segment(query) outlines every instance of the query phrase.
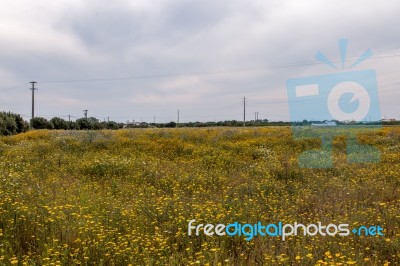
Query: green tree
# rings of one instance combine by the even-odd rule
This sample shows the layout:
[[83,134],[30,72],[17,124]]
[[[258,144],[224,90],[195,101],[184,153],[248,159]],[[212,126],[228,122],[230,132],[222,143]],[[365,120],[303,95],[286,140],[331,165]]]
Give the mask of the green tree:
[[164,126],[168,128],[172,128],[176,127],[176,122],[171,121],[171,122],[168,123]]
[[29,130],[29,123],[24,120],[20,115],[16,114],[12,114],[13,118],[14,117],[16,124],[16,129],[17,133],[20,133],[25,132]]
[[35,129],[53,129],[54,127],[52,123],[51,123],[46,119],[42,117],[36,117],[32,119],[31,120],[31,127]]
[[14,118],[7,114],[3,112],[4,113],[0,113],[0,134],[3,135],[12,135],[17,133],[17,126]]
[[8,112],[0,112],[0,135],[11,135],[19,133],[25,132],[29,129],[29,125],[20,115]]
[[92,129],[92,126],[88,118],[80,118],[78,119],[77,119],[75,123],[76,123],[77,129],[82,129],[80,130],[88,129]]
[[50,121],[50,123],[52,123],[54,127],[54,129],[61,129],[65,130],[69,128],[68,122],[61,118],[57,117],[53,117]]
[[120,125],[117,123],[113,121],[109,121],[104,123],[104,128],[109,129],[115,130],[120,128]]

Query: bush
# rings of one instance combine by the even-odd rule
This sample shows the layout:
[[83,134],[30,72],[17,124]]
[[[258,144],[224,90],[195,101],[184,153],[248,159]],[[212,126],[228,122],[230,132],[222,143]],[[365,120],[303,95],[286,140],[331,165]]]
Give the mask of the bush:
[[20,115],[11,113],[1,112],[0,113],[0,135],[11,135],[27,131],[29,127],[28,123],[25,121],[23,119]]
[[168,123],[165,125],[165,127],[170,128],[175,128],[176,127],[176,123],[172,121]]
[[99,120],[93,117],[88,117],[90,118],[81,118],[76,120],[76,124],[78,129],[84,130],[87,129],[85,130],[95,129],[93,130],[103,129],[103,126],[100,122],[99,124]]
[[77,128],[82,130],[83,129],[91,129],[93,128],[91,123],[90,122],[87,118],[81,118],[76,120],[76,124]]
[[42,117],[36,117],[32,119],[31,120],[31,127],[35,129],[54,129],[54,128],[53,124],[46,119]]
[[64,129],[64,130],[69,128],[68,122],[63,119],[58,117],[55,117],[51,119],[50,122],[53,125],[54,129]]
[[16,134],[16,129],[17,129],[16,125],[15,120],[8,116],[0,116],[0,131],[1,135],[11,135]]
[[105,122],[104,128],[109,129],[113,129],[115,130],[120,128],[120,125],[117,123],[113,121],[108,121],[110,122]]

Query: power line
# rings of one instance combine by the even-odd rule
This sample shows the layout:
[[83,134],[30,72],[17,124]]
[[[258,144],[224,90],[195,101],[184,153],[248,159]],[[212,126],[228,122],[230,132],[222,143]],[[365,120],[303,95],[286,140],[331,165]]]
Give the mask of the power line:
[[[281,69],[285,68],[305,66],[310,65],[318,65],[323,63],[316,61],[305,61],[301,62],[297,62],[284,64],[266,65],[243,67],[236,67],[224,69],[216,70],[217,69],[211,70],[195,71],[183,73],[172,73],[148,75],[131,76],[121,77],[92,78],[84,79],[57,80],[49,80],[37,81],[43,83],[63,83],[86,82],[109,81],[119,81],[128,80],[143,79],[160,78],[164,78],[182,76],[205,75],[217,74],[221,74],[235,72],[241,72],[262,70],[271,69]],[[379,55],[370,57],[369,60],[398,57],[400,57],[400,54],[388,54],[386,55]],[[0,89],[0,93],[6,91],[21,87],[27,83],[22,83],[4,89]],[[332,60],[332,63],[337,63],[342,61],[338,59],[336,60]],[[358,57],[349,57],[346,59],[353,59]]]
[[2,92],[18,88],[26,85],[26,82],[16,85],[6,88],[0,90],[0,92]]
[[[182,76],[205,75],[220,74],[236,72],[241,72],[262,70],[271,69],[281,69],[285,68],[305,66],[310,65],[318,65],[323,63],[316,61],[305,61],[303,62],[299,62],[283,64],[267,65],[254,66],[246,67],[238,67],[216,70],[207,70],[197,71],[178,73],[171,73],[148,75],[129,76],[123,77],[117,77],[95,78],[82,79],[60,80],[50,80],[38,81],[41,83],[63,83],[86,82],[113,81],[133,80],[138,79],[146,79],[165,78]],[[400,54],[391,54],[387,55],[375,56],[368,58],[371,59],[378,59],[396,57],[400,57]],[[332,63],[336,63],[341,62],[341,58],[340,60],[332,60]],[[356,57],[348,57],[347,59],[358,58]]]

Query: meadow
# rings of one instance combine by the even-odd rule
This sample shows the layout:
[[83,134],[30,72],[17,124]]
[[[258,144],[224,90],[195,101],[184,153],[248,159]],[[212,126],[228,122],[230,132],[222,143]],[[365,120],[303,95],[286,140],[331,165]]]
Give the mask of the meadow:
[[[299,152],[322,145],[317,139],[293,140],[290,127],[262,127],[264,128],[140,129],[109,131],[53,131],[39,130],[0,138],[0,265],[400,265],[400,127],[387,127],[360,135],[358,141],[378,147],[382,154],[381,163],[347,164],[346,159],[346,137],[339,137],[334,140],[334,167],[326,169],[299,168],[297,161]],[[293,236],[284,241],[279,237],[257,237],[247,242],[244,236],[187,236],[188,221],[195,218],[197,223],[230,223],[236,221],[244,223],[268,222],[303,223],[347,223],[351,225],[381,225],[384,229],[384,236]]]

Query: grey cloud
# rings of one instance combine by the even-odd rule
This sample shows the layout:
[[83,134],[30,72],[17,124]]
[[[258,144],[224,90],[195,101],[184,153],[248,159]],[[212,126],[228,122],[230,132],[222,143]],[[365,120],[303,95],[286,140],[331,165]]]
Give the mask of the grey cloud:
[[[48,8],[41,10],[32,8],[33,15],[17,5],[9,7],[19,17],[17,22],[11,15],[5,20],[0,20],[0,29],[7,29],[7,23],[16,22],[10,26],[16,33],[0,32],[0,41],[3,45],[0,55],[0,68],[11,85],[36,79],[40,81],[140,76],[170,74],[181,74],[205,70],[215,70],[250,67],[264,65],[282,65],[314,60],[315,53],[319,50],[332,59],[340,58],[337,43],[338,38],[349,38],[349,56],[358,56],[369,47],[377,54],[398,54],[400,37],[397,33],[399,2],[353,1],[194,1],[173,0],[159,1],[66,1],[54,2],[40,0],[41,5]],[[91,115],[106,116],[150,116],[165,113],[175,114],[177,107],[189,116],[203,115],[205,120],[214,114],[227,116],[241,112],[241,98],[247,94],[250,103],[267,103],[263,105],[249,105],[249,112],[262,111],[267,118],[278,119],[287,116],[287,105],[281,104],[286,100],[285,82],[288,78],[330,72],[329,68],[321,65],[301,66],[296,67],[276,68],[225,73],[212,73],[201,75],[179,75],[162,78],[158,77],[126,80],[38,84],[38,107],[42,113],[80,113],[82,108],[90,108]],[[378,74],[385,76],[387,72],[398,72],[398,60],[394,57],[381,62],[371,61],[368,66],[377,69]],[[21,101],[4,96],[0,101],[2,106],[16,112],[29,113],[29,94],[27,100]],[[400,118],[392,99],[398,95],[395,83],[385,83],[383,100],[388,99],[387,113]],[[15,91],[7,91],[7,95],[24,95],[22,88]],[[278,99],[279,103],[269,104],[268,99]],[[34,31],[26,34],[30,22]],[[40,20],[33,19],[40,14]],[[33,2],[25,2],[33,7]],[[19,21],[26,16],[26,21]]]
[[103,1],[99,2],[87,2],[84,8],[74,9],[65,14],[56,25],[57,28],[69,31],[77,36],[84,44],[90,48],[116,52],[149,43],[162,43],[165,45],[174,45],[192,34],[212,26],[222,19],[226,9],[223,5],[209,1],[170,1],[160,2],[160,7],[155,7],[148,9],[136,9],[131,7],[127,1],[116,1],[111,4],[107,4]]

